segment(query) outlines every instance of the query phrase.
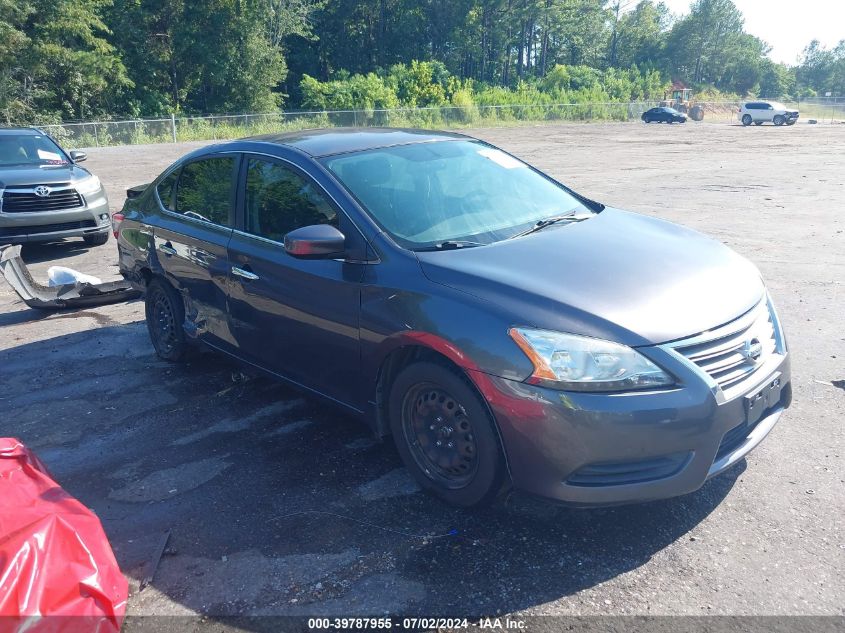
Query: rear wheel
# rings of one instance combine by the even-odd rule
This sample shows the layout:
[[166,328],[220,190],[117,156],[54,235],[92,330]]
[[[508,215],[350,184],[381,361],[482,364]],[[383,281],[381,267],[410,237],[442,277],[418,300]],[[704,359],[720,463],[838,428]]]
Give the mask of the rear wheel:
[[86,245],[93,246],[97,246],[106,244],[108,242],[109,236],[108,232],[98,233],[99,234],[87,235],[83,236],[83,239]]
[[782,126],[784,124],[785,118],[781,115],[776,115],[773,119],[773,121],[774,125],[778,126]]
[[493,500],[501,488],[505,473],[505,464],[496,429],[484,403],[462,375],[443,366],[428,362],[419,362],[405,368],[395,379],[389,396],[389,417],[394,440],[403,462],[421,486],[451,504],[464,507],[483,505]]
[[146,322],[149,334],[157,355],[164,360],[176,362],[184,358],[189,348],[182,325],[184,321],[184,303],[175,289],[164,280],[156,278],[149,283],[146,290],[145,305]]
[[746,114],[742,116],[741,121],[744,126],[750,126],[752,122],[752,117],[748,114]]

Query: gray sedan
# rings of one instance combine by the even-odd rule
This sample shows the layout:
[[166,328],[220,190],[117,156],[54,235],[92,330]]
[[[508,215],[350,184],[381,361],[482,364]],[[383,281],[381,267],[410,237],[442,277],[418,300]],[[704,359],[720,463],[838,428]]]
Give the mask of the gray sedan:
[[576,505],[607,505],[687,494],[740,460],[769,433],[791,401],[789,356],[777,312],[756,267],[717,241],[684,227],[596,203],[492,145],[458,134],[389,129],[347,129],[271,135],[205,147],[176,162],[148,186],[134,187],[116,222],[121,273],[146,294],[147,326],[157,354],[170,361],[182,360],[194,345],[204,345],[333,402],[366,421],[379,436],[392,436],[406,465],[423,486],[450,503],[466,506],[489,502],[507,485]]

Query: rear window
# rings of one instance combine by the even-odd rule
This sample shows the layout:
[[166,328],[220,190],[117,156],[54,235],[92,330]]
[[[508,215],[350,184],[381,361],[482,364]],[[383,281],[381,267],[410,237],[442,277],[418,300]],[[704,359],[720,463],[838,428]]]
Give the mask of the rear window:
[[233,227],[232,203],[234,176],[237,161],[231,157],[214,157],[195,161],[183,167],[176,191],[176,212],[191,217],[227,227]]

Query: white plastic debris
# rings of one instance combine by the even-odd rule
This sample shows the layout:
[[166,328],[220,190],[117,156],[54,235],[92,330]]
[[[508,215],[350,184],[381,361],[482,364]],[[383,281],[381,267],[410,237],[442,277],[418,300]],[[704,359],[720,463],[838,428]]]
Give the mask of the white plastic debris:
[[78,283],[101,284],[102,280],[96,277],[89,275],[61,266],[52,266],[47,270],[48,282],[48,286],[52,287]]

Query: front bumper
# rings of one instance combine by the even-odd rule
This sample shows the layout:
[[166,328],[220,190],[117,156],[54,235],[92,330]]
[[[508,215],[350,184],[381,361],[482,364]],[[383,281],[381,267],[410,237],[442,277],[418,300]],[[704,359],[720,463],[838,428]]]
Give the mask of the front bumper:
[[[680,388],[635,393],[603,394],[563,392],[491,376],[479,380],[499,427],[514,487],[527,492],[579,506],[599,506],[640,502],[682,495],[700,488],[708,479],[733,466],[762,441],[791,402],[790,363],[786,352],[742,384],[741,392],[726,400],[722,393],[684,373],[684,363],[665,367],[687,379]],[[746,395],[762,393],[756,402]],[[667,357],[663,366],[673,363]]]
[[85,205],[77,208],[49,211],[38,211],[22,213],[4,213],[0,209],[0,244],[16,244],[51,241],[72,237],[82,237],[111,231],[108,199],[104,191],[99,194],[85,199]]

